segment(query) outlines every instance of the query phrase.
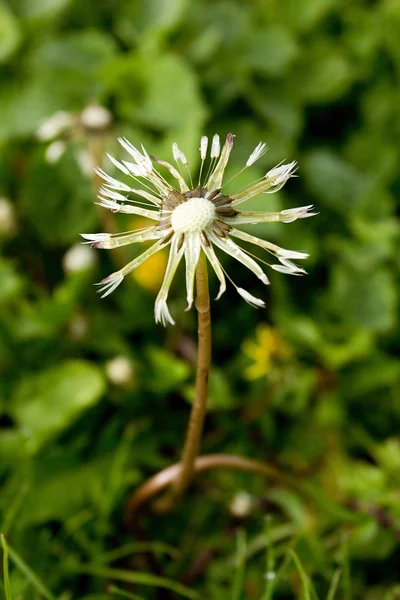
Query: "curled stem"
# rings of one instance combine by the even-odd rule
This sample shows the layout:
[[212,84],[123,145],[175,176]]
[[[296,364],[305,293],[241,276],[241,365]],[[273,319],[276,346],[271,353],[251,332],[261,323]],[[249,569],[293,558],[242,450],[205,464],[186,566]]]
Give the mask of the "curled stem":
[[[193,470],[196,474],[204,471],[222,469],[246,472],[270,477],[276,480],[285,480],[289,479],[273,467],[265,463],[251,459],[235,455],[223,454],[210,454],[196,457],[193,466]],[[149,479],[132,494],[128,500],[126,507],[126,519],[128,523],[134,522],[134,516],[142,506],[148,502],[156,495],[176,482],[181,470],[181,463],[177,463],[164,469]],[[165,504],[161,502],[154,504],[155,508],[161,512],[165,509]]]

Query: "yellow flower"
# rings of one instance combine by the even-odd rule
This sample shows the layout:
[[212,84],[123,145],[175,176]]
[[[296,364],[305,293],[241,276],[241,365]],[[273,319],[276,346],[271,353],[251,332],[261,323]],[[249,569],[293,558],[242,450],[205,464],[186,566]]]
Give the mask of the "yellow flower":
[[265,376],[270,370],[274,358],[286,360],[291,356],[291,350],[287,344],[273,328],[267,325],[262,324],[256,327],[256,340],[248,339],[243,342],[242,347],[243,352],[253,363],[245,369],[245,375],[248,380],[254,380]]
[[[132,277],[141,287],[150,292],[154,292],[158,290],[163,281],[164,275],[168,260],[168,254],[164,251],[160,251],[160,252],[151,256],[150,257],[145,264],[140,265],[135,271],[131,272]],[[136,216],[129,220],[129,230],[139,230],[148,226],[148,222],[144,217]]]
[[145,264],[143,264],[136,269],[132,274],[133,279],[142,287],[148,291],[157,291],[163,280],[168,260],[167,252],[160,252],[150,257]]

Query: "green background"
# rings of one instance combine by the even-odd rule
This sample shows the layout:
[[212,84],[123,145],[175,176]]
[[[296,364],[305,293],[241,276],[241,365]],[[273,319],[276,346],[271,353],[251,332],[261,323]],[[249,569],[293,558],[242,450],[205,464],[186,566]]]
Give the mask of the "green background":
[[[319,598],[326,598],[335,572],[342,571],[335,599],[395,600],[399,595],[400,465],[400,377],[398,308],[399,248],[398,196],[400,188],[400,3],[396,0],[263,0],[231,1],[147,0],[1,0],[0,5],[0,192],[13,206],[13,223],[0,222],[0,426],[1,528],[9,544],[58,599],[98,600],[124,596],[106,587],[120,578],[110,568],[149,574],[149,585],[125,588],[143,598],[167,598],[169,593],[155,586],[154,573],[184,583],[210,600],[268,599],[272,587],[264,571],[278,569],[293,547]],[[82,232],[103,231],[104,219],[94,203],[93,181],[78,159],[89,150],[123,157],[114,139],[122,134],[168,161],[172,141],[177,141],[197,170],[199,136],[231,131],[237,135],[227,176],[237,172],[260,139],[268,143],[269,152],[251,168],[246,181],[253,181],[282,160],[298,160],[299,172],[280,193],[251,201],[254,209],[277,210],[315,203],[319,216],[293,223],[256,226],[254,232],[282,246],[309,253],[306,276],[297,278],[271,272],[271,285],[265,293],[250,272],[225,256],[222,263],[236,283],[258,296],[266,293],[267,309],[256,311],[243,302],[232,286],[218,302],[212,302],[214,365],[203,451],[236,453],[266,461],[293,478],[292,485],[221,471],[199,476],[179,510],[168,517],[145,513],[139,525],[156,558],[149,561],[123,523],[123,507],[131,491],[153,473],[179,458],[192,393],[196,335],[196,312],[185,313],[184,273],[180,270],[172,286],[170,306],[178,325],[165,329],[153,323],[155,292],[131,277],[108,299],[100,300],[93,285],[116,268],[111,253],[98,250],[93,266],[73,272],[64,269],[63,257]],[[48,144],[36,139],[39,123],[61,109],[77,116],[93,101],[111,110],[113,120],[106,132],[94,133],[81,128],[65,138],[66,152],[54,164],[45,159]],[[313,598],[291,558],[275,582],[274,599]],[[14,560],[10,566],[13,598],[51,598],[29,574]],[[130,360],[133,375],[122,386],[109,379],[108,362],[121,354]],[[247,517],[235,517],[232,502],[242,489],[252,496]],[[248,376],[253,361],[247,348],[258,344],[258,376]],[[249,549],[243,587],[240,581],[245,543]],[[129,229],[129,217],[117,215],[118,230]],[[271,350],[262,333],[271,332],[279,350]],[[268,566],[264,557],[267,540],[273,541]],[[270,522],[268,535],[263,534],[266,514]],[[218,288],[212,275],[211,292]]]

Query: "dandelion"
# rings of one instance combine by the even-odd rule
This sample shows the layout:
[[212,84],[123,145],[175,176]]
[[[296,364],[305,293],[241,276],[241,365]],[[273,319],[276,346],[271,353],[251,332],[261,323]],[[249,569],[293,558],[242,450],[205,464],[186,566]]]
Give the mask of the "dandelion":
[[[259,212],[238,210],[238,206],[261,193],[272,193],[278,191],[295,172],[296,163],[281,164],[269,171],[258,181],[237,193],[229,194],[224,192],[223,178],[233,145],[234,135],[229,133],[221,150],[219,136],[215,135],[211,144],[210,165],[202,183],[203,166],[207,157],[208,137],[202,136],[200,143],[201,168],[197,186],[193,185],[187,158],[175,142],[172,149],[177,168],[168,162],[149,155],[143,147],[139,150],[123,137],[118,141],[131,157],[130,161],[119,161],[109,155],[112,163],[125,175],[133,179],[140,187],[134,187],[110,176],[101,169],[96,170],[105,183],[100,190],[98,203],[111,211],[139,215],[155,223],[139,230],[116,234],[81,234],[92,247],[110,249],[129,244],[150,241],[154,242],[149,248],[121,269],[111,274],[100,282],[99,292],[105,297],[112,293],[125,277],[161,249],[169,246],[169,257],[164,276],[155,304],[155,320],[165,325],[174,321],[169,311],[167,303],[170,286],[178,266],[184,256],[186,264],[187,311],[192,307],[194,295],[194,279],[201,252],[207,257],[220,283],[218,300],[226,289],[226,276],[231,281],[243,299],[255,307],[263,307],[265,303],[234,283],[224,270],[213,248],[222,250],[252,271],[266,286],[270,281],[256,258],[237,244],[235,240],[251,243],[265,250],[279,261],[276,265],[267,263],[273,270],[298,276],[306,272],[292,260],[306,259],[308,254],[285,249],[238,229],[239,225],[278,221],[286,223],[313,216],[313,206],[309,205],[277,212]],[[260,142],[250,156],[240,173],[261,158],[266,151],[266,145]],[[165,168],[177,180],[177,187],[173,187],[160,172],[159,168]],[[189,174],[189,184],[182,173],[182,165]]]

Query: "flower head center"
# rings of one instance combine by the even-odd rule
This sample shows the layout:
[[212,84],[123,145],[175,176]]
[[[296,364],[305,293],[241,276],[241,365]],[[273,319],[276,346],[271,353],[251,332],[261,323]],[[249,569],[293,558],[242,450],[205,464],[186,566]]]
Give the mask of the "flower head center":
[[213,222],[215,218],[215,205],[207,199],[198,197],[193,197],[176,207],[172,213],[171,218],[171,225],[175,232],[179,234],[198,233],[207,229]]

